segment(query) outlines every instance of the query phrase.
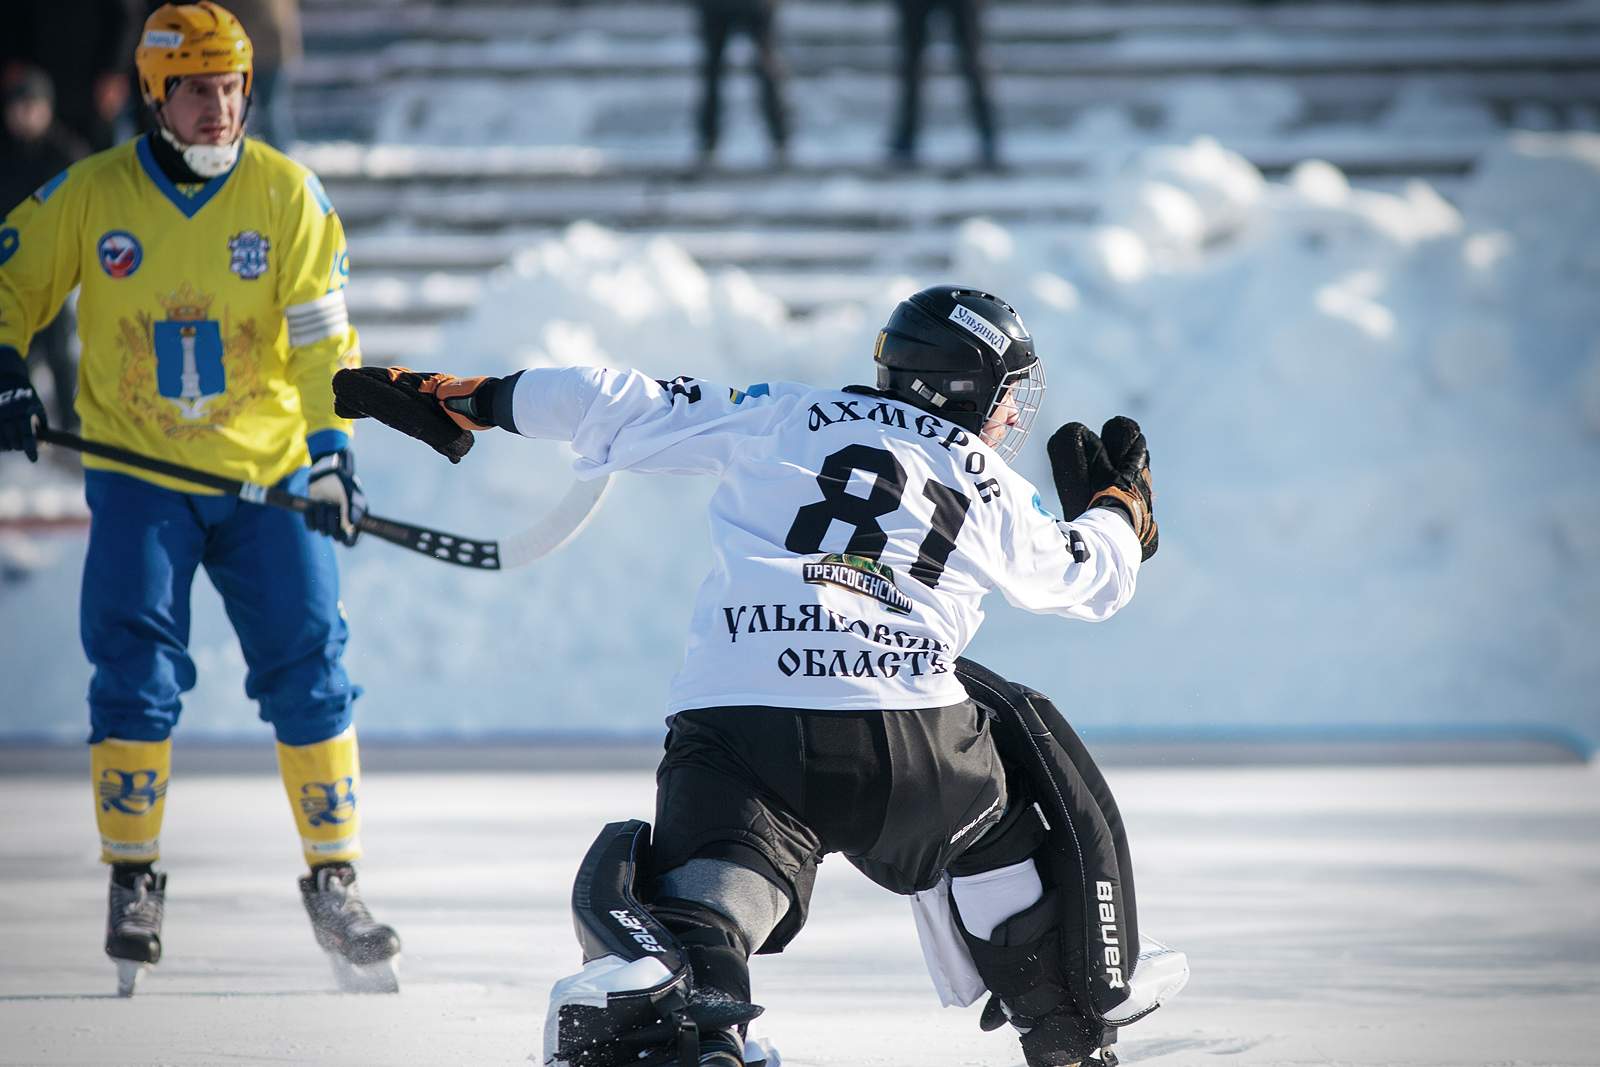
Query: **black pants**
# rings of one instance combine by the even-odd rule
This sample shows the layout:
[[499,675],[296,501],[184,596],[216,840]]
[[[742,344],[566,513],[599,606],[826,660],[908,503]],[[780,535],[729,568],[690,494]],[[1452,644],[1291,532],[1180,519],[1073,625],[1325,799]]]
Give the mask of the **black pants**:
[[879,885],[902,895],[932,887],[946,869],[1003,817],[1007,802],[1004,772],[984,714],[970,701],[945,708],[870,712],[805,711],[758,707],[724,707],[683,712],[675,717],[658,774],[653,867],[663,873],[696,857],[727,860],[761,873],[789,893],[789,913],[758,951],[779,952],[804,924],[817,865],[826,854],[839,852]]
[[944,8],[948,13],[968,92],[970,111],[986,156],[993,156],[996,138],[994,114],[987,86],[987,72],[982,49],[981,0],[897,0],[901,31],[899,108],[890,148],[901,155],[914,154],[920,127],[920,93],[923,74],[923,57],[927,42],[929,17],[935,8]]
[[777,50],[775,21],[776,9],[775,0],[699,0],[700,32],[704,50],[701,73],[702,98],[699,113],[700,149],[708,154],[716,149],[720,134],[721,84],[726,46],[733,31],[745,32],[753,40],[757,53],[757,72],[760,85],[763,112],[771,141],[779,149],[788,142],[788,118],[783,99],[784,72]]

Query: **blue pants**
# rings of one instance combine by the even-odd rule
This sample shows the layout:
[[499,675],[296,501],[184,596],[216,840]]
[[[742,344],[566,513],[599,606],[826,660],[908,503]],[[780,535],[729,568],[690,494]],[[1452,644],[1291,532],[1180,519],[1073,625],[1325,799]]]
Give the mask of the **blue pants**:
[[[94,671],[89,690],[91,744],[109,738],[156,742],[169,736],[180,714],[182,694],[195,686],[196,668],[188,653],[191,585],[198,566],[203,565],[221,595],[247,661],[246,694],[260,703],[260,718],[273,726],[279,742],[306,745],[336,736],[349,725],[359,688],[351,684],[340,661],[348,633],[340,602],[333,542],[308,530],[299,514],[228,497],[177,492],[122,474],[89,469],[85,476],[91,523],[81,602],[81,639]],[[281,484],[292,492],[305,493],[308,473],[303,468]]]

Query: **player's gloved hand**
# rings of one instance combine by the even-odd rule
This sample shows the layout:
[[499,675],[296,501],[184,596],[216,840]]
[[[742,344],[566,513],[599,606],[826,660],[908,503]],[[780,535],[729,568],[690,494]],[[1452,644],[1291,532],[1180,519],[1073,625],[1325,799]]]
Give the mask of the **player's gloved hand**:
[[1063,516],[1070,520],[1082,514],[1097,491],[1110,484],[1114,476],[1112,465],[1101,438],[1082,423],[1072,422],[1061,426],[1048,441],[1047,450]]
[[354,455],[349,449],[340,449],[322,456],[314,461],[310,469],[308,496],[312,503],[303,514],[308,528],[333,538],[348,546],[354,546],[360,534],[358,524],[367,512],[366,500],[360,480],[356,477]]
[[460,378],[437,372],[418,372],[399,367],[367,367],[341,370],[333,376],[336,414],[346,418],[372,417],[399,431],[420,440],[457,463],[472,447],[472,433],[494,426],[488,396],[501,379],[484,377]]
[[1156,553],[1159,542],[1159,531],[1153,512],[1154,491],[1149,463],[1149,452],[1144,434],[1135,421],[1122,415],[1108,421],[1102,428],[1101,438],[1114,474],[1112,481],[1093,495],[1089,507],[1113,506],[1122,508],[1129,517],[1142,548],[1142,560],[1148,560]]
[[1136,421],[1120,415],[1106,422],[1098,436],[1081,423],[1069,423],[1058,430],[1046,445],[1064,515],[1072,518],[1095,506],[1115,506],[1126,514],[1140,542],[1144,561],[1155,555],[1159,542],[1158,528],[1153,515],[1153,491],[1146,440]]
[[23,451],[31,462],[37,462],[38,456],[34,419],[38,419],[41,425],[47,425],[46,412],[28,378],[25,366],[13,349],[0,350],[0,451]]
[[475,432],[493,428],[494,420],[490,405],[493,389],[501,379],[484,376],[461,378],[440,374],[432,378],[432,392],[449,418],[464,429]]

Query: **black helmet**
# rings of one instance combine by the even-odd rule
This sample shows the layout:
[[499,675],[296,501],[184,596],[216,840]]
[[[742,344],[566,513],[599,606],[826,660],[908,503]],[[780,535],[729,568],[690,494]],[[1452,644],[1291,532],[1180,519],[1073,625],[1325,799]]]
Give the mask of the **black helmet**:
[[959,286],[936,286],[922,290],[898,304],[878,336],[874,359],[878,367],[877,388],[975,433],[980,432],[1003,402],[1016,411],[992,445],[1008,462],[1020,451],[1042,399],[1045,380],[1032,340],[1015,309],[990,293]]

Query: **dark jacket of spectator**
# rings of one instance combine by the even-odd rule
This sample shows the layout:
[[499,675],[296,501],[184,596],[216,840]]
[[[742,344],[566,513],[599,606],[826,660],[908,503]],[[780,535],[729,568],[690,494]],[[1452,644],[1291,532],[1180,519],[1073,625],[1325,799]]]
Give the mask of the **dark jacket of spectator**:
[[218,0],[239,19],[252,42],[257,70],[292,65],[302,56],[303,49],[298,0]]
[[[6,215],[43,185],[89,152],[88,146],[54,117],[54,92],[47,75],[35,67],[13,67],[0,82],[0,218]],[[70,308],[63,308],[56,318],[35,333],[30,351],[29,368],[32,375],[47,374],[51,383],[50,424],[73,431],[79,423],[73,406],[76,378],[76,363],[71,352],[71,340],[76,320]]]
[[63,125],[53,114],[53,95],[49,81],[42,72],[32,69],[12,74],[0,88],[0,99],[3,103],[3,119],[0,123],[0,217],[4,216],[50,179],[90,153],[87,144]]
[[240,21],[251,40],[254,52],[254,80],[249,121],[251,133],[282,149],[287,149],[295,134],[285,70],[294,66],[304,51],[297,0],[221,0]]
[[142,0],[15,0],[5,5],[5,30],[0,35],[0,67],[18,63],[42,67],[56,88],[56,112],[60,121],[96,150],[110,147],[116,140],[115,123],[128,102],[133,52],[145,12]]

